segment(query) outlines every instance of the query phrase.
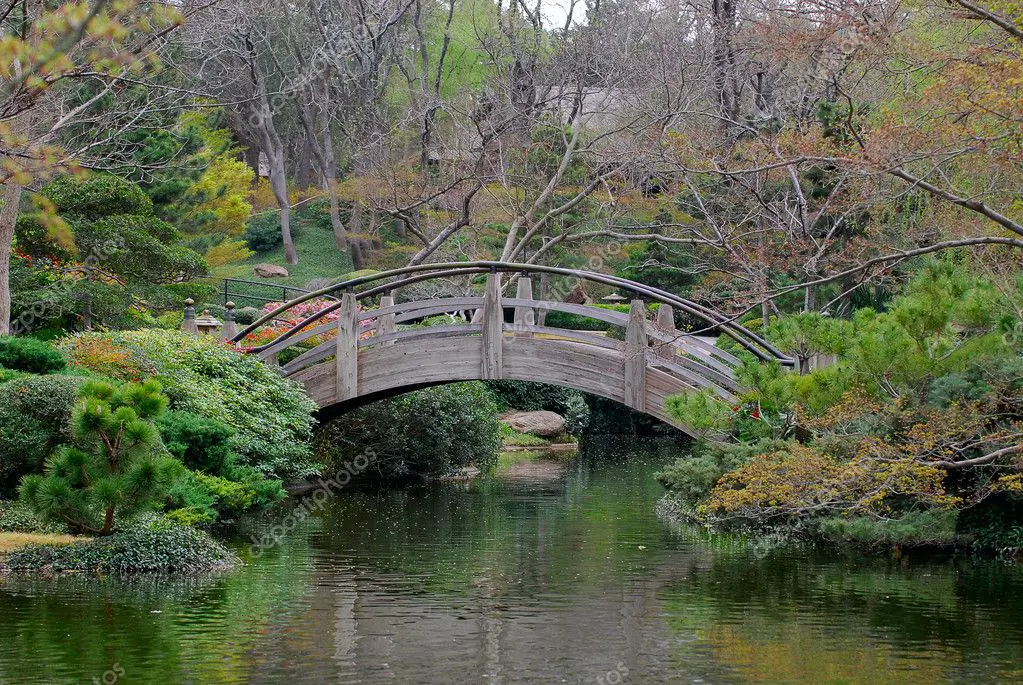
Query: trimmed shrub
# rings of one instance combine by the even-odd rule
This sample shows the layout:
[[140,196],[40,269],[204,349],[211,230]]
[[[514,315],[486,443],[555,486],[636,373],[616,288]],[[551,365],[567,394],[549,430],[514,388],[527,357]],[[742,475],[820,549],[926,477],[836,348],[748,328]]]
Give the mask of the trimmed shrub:
[[354,410],[327,423],[317,435],[316,444],[317,455],[327,466],[327,472],[339,472],[361,455],[374,452],[373,468],[384,479],[400,479],[415,476],[437,476],[447,474],[460,467],[474,465],[484,471],[495,464],[501,442],[497,417],[498,408],[486,386],[476,381],[428,388],[378,402]]
[[282,244],[283,240],[281,229],[280,220],[276,212],[264,212],[254,216],[247,222],[243,237],[249,248],[258,253],[268,252]]
[[243,307],[236,310],[236,322],[241,326],[246,326],[253,323],[264,314],[260,309],[253,307]]
[[135,184],[109,174],[94,174],[86,176],[63,176],[51,182],[42,190],[42,194],[54,203],[58,213],[79,215],[88,217],[120,214],[149,215],[153,210],[152,200]]
[[0,495],[12,493],[23,475],[41,472],[45,460],[57,445],[71,443],[73,439],[71,416],[76,403],[80,386],[86,379],[74,376],[53,375],[49,376],[25,376],[0,384]]
[[[572,330],[595,331],[605,331],[609,332],[623,330],[621,327],[588,317],[570,313],[551,310],[546,313],[545,325],[549,327],[560,328]],[[628,314],[630,310],[630,304],[605,304],[595,303],[591,306],[620,313]]]
[[[243,463],[250,465],[268,477],[288,480],[318,472],[318,465],[311,460],[312,413],[316,408],[298,384],[285,379],[258,359],[241,353],[213,336],[191,336],[175,331],[144,330],[82,334],[61,340],[60,347],[73,363],[96,373],[122,379],[155,375],[161,382],[174,410],[188,412],[225,423],[235,431],[229,445]],[[97,346],[104,350],[102,355],[92,353]]]
[[64,369],[66,362],[62,354],[47,343],[34,338],[25,337],[4,336],[0,338],[0,366],[13,370],[37,374],[47,374],[56,372]]
[[34,571],[45,570],[55,572],[70,571],[126,574],[151,572],[174,573],[198,573],[228,569],[239,563],[237,556],[206,533],[159,515],[146,515],[131,523],[115,535],[64,546],[30,546],[10,553],[4,561],[4,568],[13,571]]

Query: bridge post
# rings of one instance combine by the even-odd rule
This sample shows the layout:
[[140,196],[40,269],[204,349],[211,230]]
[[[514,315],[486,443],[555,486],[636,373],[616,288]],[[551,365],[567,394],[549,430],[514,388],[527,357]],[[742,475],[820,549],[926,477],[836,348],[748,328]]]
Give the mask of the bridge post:
[[500,274],[492,271],[488,276],[482,311],[482,333],[481,378],[488,380],[499,379],[503,377],[503,328],[504,320],[503,309],[501,305],[501,291]]
[[645,411],[646,407],[646,365],[647,339],[645,313],[645,306],[644,301],[633,299],[630,306],[630,315],[626,331],[626,338],[624,368],[624,403],[634,410]]
[[[532,337],[532,333],[523,329],[534,327],[535,323],[535,318],[534,309],[530,307],[516,307],[514,313],[514,319],[515,337]],[[532,281],[528,276],[522,275],[517,282],[517,287],[516,298],[533,300],[532,285]]]
[[[661,303],[657,310],[654,322],[654,326],[659,330],[675,337],[678,332],[675,326],[673,308],[669,305]],[[671,342],[657,342],[656,347],[657,355],[668,360],[672,360],[676,357],[675,348]]]
[[358,397],[358,345],[359,329],[357,315],[357,305],[354,293],[346,292],[343,296],[338,321],[338,332],[336,340],[336,401],[342,401]]
[[[393,313],[382,315],[378,317],[376,330],[375,332],[377,336],[385,335],[396,331],[395,315]],[[380,299],[380,308],[390,307],[394,305],[394,298],[391,296],[382,296]],[[392,345],[395,343],[394,339],[383,343],[385,345]]]

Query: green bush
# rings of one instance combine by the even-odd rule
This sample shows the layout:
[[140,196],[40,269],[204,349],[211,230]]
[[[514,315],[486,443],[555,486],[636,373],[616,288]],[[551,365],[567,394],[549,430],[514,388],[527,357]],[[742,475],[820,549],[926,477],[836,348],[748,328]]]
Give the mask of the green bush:
[[502,422],[499,426],[499,433],[502,440],[502,444],[506,446],[525,447],[537,447],[548,446],[552,443],[546,439],[526,433],[519,433],[510,426]]
[[582,393],[573,391],[567,400],[566,410],[564,414],[566,432],[571,435],[581,435],[586,432],[589,425],[591,413],[590,407]]
[[250,467],[238,466],[229,468],[230,478],[191,471],[184,477],[179,479],[171,489],[168,501],[168,517],[189,525],[206,525],[221,521],[233,520],[250,511],[266,508],[283,500],[287,496],[280,481],[267,479]]
[[185,411],[169,411],[158,419],[157,424],[162,439],[168,451],[183,462],[189,469],[218,474],[236,457],[232,449],[232,438],[237,434],[234,429],[221,421]]
[[196,472],[188,474],[172,486],[168,505],[171,509],[169,515],[177,520],[191,524],[205,524],[236,517],[249,510],[268,507],[282,500],[286,495],[281,481],[266,478],[252,467],[238,463],[238,457],[230,447],[236,432],[224,423],[187,412],[169,412],[158,422],[161,434],[168,450]]
[[[98,374],[127,379],[156,375],[161,382],[174,410],[188,412],[225,423],[235,430],[229,444],[244,463],[252,466],[268,477],[287,480],[315,473],[319,467],[311,459],[312,413],[316,407],[297,384],[286,379],[258,359],[241,353],[212,336],[191,336],[174,331],[144,330],[77,335],[63,340],[60,345],[72,362]],[[102,356],[91,351],[101,342],[109,352]]]
[[317,455],[325,462],[328,472],[340,472],[345,466],[371,450],[374,455],[372,468],[385,479],[443,475],[463,466],[474,465],[484,471],[495,465],[500,443],[499,426],[496,417],[498,408],[486,386],[478,381],[434,387],[413,392],[356,409],[330,422],[319,431],[316,440]]
[[71,416],[78,397],[79,388],[85,379],[81,377],[60,375],[26,376],[0,384],[0,495],[12,494],[22,476],[30,473],[41,472],[45,460],[57,445],[70,443],[73,439]]
[[281,245],[283,240],[279,218],[275,212],[265,212],[256,215],[249,219],[244,232],[243,237],[250,249],[258,253],[268,252]]
[[54,572],[66,571],[127,574],[153,572],[170,573],[199,573],[227,569],[239,563],[237,556],[206,533],[162,516],[148,515],[130,523],[113,536],[62,546],[30,546],[10,553],[4,561],[4,568],[13,571],[31,571],[46,570]]
[[783,443],[767,440],[738,444],[708,443],[694,443],[691,455],[680,458],[655,474],[655,478],[687,507],[693,507],[709,495],[711,490],[721,477],[747,463],[753,456],[780,449]]
[[67,526],[60,523],[47,522],[36,516],[28,506],[17,500],[0,500],[0,532],[45,533],[67,533]]
[[236,310],[236,322],[241,326],[246,326],[251,324],[261,317],[263,313],[260,309],[253,307],[242,307]]
[[28,377],[33,375],[18,371],[14,371],[1,367],[0,368],[0,384],[20,378]]
[[122,214],[147,215],[153,212],[153,204],[149,197],[135,184],[109,174],[95,174],[86,176],[63,176],[51,182],[42,190],[42,194],[54,203],[58,213],[78,215],[88,217]]
[[509,408],[525,411],[536,411],[545,410],[565,415],[570,411],[573,398],[582,397],[580,392],[564,387],[533,382],[511,380],[485,381],[494,394],[497,401],[502,408]]
[[0,365],[6,369],[22,371],[37,374],[47,374],[56,372],[64,369],[66,362],[62,354],[57,350],[45,342],[27,337],[1,336],[0,341]]

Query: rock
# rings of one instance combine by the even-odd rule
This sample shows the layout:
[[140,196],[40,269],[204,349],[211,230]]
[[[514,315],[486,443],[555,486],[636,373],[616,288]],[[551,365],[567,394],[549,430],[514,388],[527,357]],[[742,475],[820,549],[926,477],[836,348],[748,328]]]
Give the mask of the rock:
[[266,263],[262,263],[254,266],[253,269],[255,275],[261,278],[268,278],[285,277],[289,276],[289,272],[283,267]]
[[566,296],[564,302],[572,304],[588,304],[592,302],[591,298],[583,287],[581,283],[576,283],[571,292]]
[[500,417],[502,421],[518,432],[546,438],[561,436],[565,431],[565,419],[556,413],[549,411],[537,411],[525,412],[513,411],[505,414]]

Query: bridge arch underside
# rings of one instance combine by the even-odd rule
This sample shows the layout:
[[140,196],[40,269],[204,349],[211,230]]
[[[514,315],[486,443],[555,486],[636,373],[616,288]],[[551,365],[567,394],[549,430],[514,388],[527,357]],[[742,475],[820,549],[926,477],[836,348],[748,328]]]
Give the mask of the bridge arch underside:
[[[387,345],[369,346],[358,351],[357,396],[339,400],[336,365],[332,359],[303,369],[291,375],[292,379],[302,383],[311,399],[321,408],[321,415],[331,416],[367,402],[429,386],[463,381],[482,380],[483,350],[480,336],[456,336]],[[502,340],[502,379],[535,382],[571,388],[625,404],[626,351],[546,338],[505,335]],[[668,369],[653,360],[647,362],[645,374],[645,403],[640,410],[690,434],[689,430],[671,417],[664,408],[667,398],[685,390],[707,386],[706,381],[695,376],[686,377],[687,372],[673,365]]]

